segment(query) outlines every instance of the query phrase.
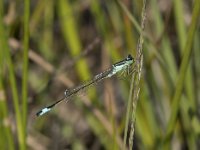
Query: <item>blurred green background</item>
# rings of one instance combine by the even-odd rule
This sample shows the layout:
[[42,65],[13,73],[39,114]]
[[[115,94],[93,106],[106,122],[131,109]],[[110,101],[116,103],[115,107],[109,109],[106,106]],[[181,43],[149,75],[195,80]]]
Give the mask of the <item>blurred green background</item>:
[[[63,93],[66,89],[80,84],[109,67],[114,63],[123,59],[129,54],[135,57],[138,39],[141,31],[140,25],[143,2],[139,0],[57,0],[26,0],[22,1],[16,0],[0,0],[0,104],[0,149],[21,149],[35,149],[39,150],[52,149],[72,149],[77,150],[96,149],[123,149],[123,138],[125,127],[126,110],[127,106],[131,76],[119,76],[108,79],[82,92],[78,96],[72,97],[68,103],[63,102],[46,115],[36,118],[35,112],[63,97]],[[133,149],[149,150],[160,149],[182,149],[197,150],[200,146],[200,30],[199,25],[200,0],[175,0],[171,1],[161,0],[148,0],[146,6],[146,16],[143,51],[144,59],[139,99],[137,107]]]

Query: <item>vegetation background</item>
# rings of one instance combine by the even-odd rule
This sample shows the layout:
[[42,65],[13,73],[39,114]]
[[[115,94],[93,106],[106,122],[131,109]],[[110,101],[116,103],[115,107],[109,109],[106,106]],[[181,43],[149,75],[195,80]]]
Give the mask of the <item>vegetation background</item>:
[[[130,86],[131,76],[118,76],[104,81],[83,92],[78,96],[72,97],[70,102],[61,104],[48,114],[38,118],[34,115],[37,111],[61,98],[65,89],[78,85],[91,78],[96,74],[106,69],[116,62],[123,59],[129,54],[136,56],[137,43],[141,30],[140,24],[143,4],[142,0],[70,0],[26,0],[22,1],[16,0],[0,0],[0,122],[0,149],[21,149],[35,149],[39,150],[52,149],[125,149],[123,140],[126,123],[126,113]],[[158,149],[184,149],[195,150],[200,147],[200,47],[200,30],[199,26],[200,6],[200,0],[148,0],[146,6],[146,18],[143,51],[144,60],[140,86],[140,93],[137,108],[133,149],[151,150]],[[128,129],[128,136],[132,129]],[[128,142],[128,138],[124,138],[124,141]]]

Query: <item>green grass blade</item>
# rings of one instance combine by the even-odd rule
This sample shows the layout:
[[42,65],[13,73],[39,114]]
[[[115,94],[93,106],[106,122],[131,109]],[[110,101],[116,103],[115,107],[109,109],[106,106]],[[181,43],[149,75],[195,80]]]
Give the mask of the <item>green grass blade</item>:
[[[5,69],[4,60],[4,58],[3,45],[6,44],[1,42],[5,41],[0,38],[0,69],[1,67],[0,76],[0,146],[3,150],[4,149],[14,150],[14,141],[13,136],[11,130],[11,125],[8,111],[6,101],[5,88],[4,90],[3,82],[4,78],[3,77],[3,73]],[[4,29],[3,28],[3,24],[0,24],[0,30]],[[1,34],[2,36],[2,37],[6,35]],[[1,30],[0,33],[3,33]],[[1,9],[0,11],[2,11],[1,7],[0,9]],[[2,14],[2,12],[0,12],[0,14]],[[2,15],[0,16],[1,17]]]
[[[22,118],[23,122],[24,136],[24,141],[26,141],[27,119],[27,107],[28,89],[27,85],[28,77],[28,63],[29,57],[28,59],[29,42],[29,25],[30,7],[30,2],[29,0],[25,0],[24,3],[24,28],[23,51],[23,65],[22,86],[22,114],[23,114]],[[25,145],[26,147],[26,143],[24,143]]]
[[[25,149],[25,144],[23,130],[22,117],[20,112],[19,101],[18,93],[17,88],[16,81],[15,77],[13,64],[11,59],[10,50],[8,46],[7,34],[5,29],[3,25],[3,10],[2,12],[1,10],[0,25],[1,23],[0,30],[0,35],[4,35],[5,36],[1,36],[1,41],[3,49],[4,50],[2,50],[4,54],[5,60],[7,63],[9,73],[9,77],[11,88],[13,99],[14,106],[16,118],[17,129],[17,133],[19,144],[20,149],[23,150]],[[2,2],[1,0],[1,4],[0,6],[3,7]],[[0,8],[2,10],[4,9],[2,7],[2,9]]]
[[43,24],[42,29],[43,27],[43,32],[40,34],[42,34],[41,39],[39,43],[41,51],[41,52],[45,57],[47,59],[51,61],[54,59],[55,59],[55,50],[53,48],[54,44],[53,43],[53,26],[54,10],[54,1],[52,0],[46,0],[46,4],[48,1],[48,5],[45,5],[44,10],[44,19],[42,23]]
[[174,8],[175,18],[176,24],[176,28],[178,32],[178,37],[180,50],[183,51],[186,39],[186,29],[184,21],[184,12],[183,1],[181,0],[176,0],[172,1],[174,2]]
[[[183,9],[184,11],[183,2],[182,0],[174,0],[174,9],[175,15],[176,27],[178,36],[180,51],[182,55],[185,44],[187,35],[186,30],[184,18],[184,14]],[[195,104],[196,106],[194,99],[195,99],[194,94],[195,89],[194,91],[193,78],[192,69],[193,68],[189,67],[188,72],[187,70],[186,81],[185,86],[187,95],[189,99],[188,103],[190,103],[187,105],[191,105],[192,110],[194,111],[195,109]],[[192,64],[189,65],[191,66]]]
[[[77,31],[77,26],[75,20],[73,16],[72,9],[69,1],[59,0],[59,11],[60,19],[63,31],[64,37],[68,46],[70,50],[70,52],[72,56],[76,56],[80,54],[81,52],[81,44]],[[89,70],[87,66],[88,66],[86,62],[87,61],[81,60],[78,62],[77,63],[77,68],[78,74],[79,74],[81,79],[86,80],[89,78],[91,78]]]
[[[0,147],[3,149],[7,149],[12,150],[16,149],[14,147],[14,142],[13,135],[11,131],[11,128],[10,124],[11,126],[9,115],[8,117],[8,112],[6,103],[4,89],[2,87],[2,82],[0,81],[1,82],[0,85],[0,92],[1,96],[0,101],[0,119],[1,117],[0,126]],[[1,77],[3,76],[0,76],[0,80],[2,79]]]
[[[82,46],[79,36],[78,31],[78,26],[74,17],[72,5],[69,1],[59,0],[59,4],[58,6],[59,10],[59,14],[61,25],[62,30],[63,32],[64,38],[70,51],[70,53],[73,57],[77,56],[81,54]],[[91,78],[91,75],[86,60],[82,59],[76,63],[76,68],[78,75],[81,80],[87,80]],[[93,88],[89,94],[92,98],[93,100],[96,94],[95,88],[94,90]]]
[[140,26],[136,20],[128,10],[124,4],[119,0],[117,0],[118,3],[123,10],[131,21],[135,26],[135,27],[140,34],[142,31]]
[[167,132],[165,138],[166,145],[167,147],[169,143],[168,143],[173,133],[174,128],[176,121],[177,116],[179,108],[180,100],[183,88],[184,83],[185,83],[184,81],[190,58],[192,51],[192,46],[195,33],[198,23],[199,16],[200,10],[200,4],[199,0],[196,0],[194,4],[194,8],[193,11],[191,24],[189,28],[185,49],[184,47],[184,53],[181,65],[177,82],[176,87],[175,93],[172,100],[172,110],[169,121],[167,127]]
[[[181,116],[184,123],[183,122],[183,126],[185,131],[184,132],[191,130],[191,134],[185,138],[187,138],[187,140],[189,149],[193,149],[195,148],[191,148],[195,146],[194,135],[192,132],[191,128],[189,115],[187,115],[187,113],[189,110],[195,112],[196,110],[195,94],[193,93],[195,92],[194,87],[194,83],[192,67],[192,63],[190,63],[188,69],[186,73],[185,82],[185,91],[186,89],[187,100],[185,100],[185,104],[182,105],[186,105],[187,109],[188,110],[184,109],[184,106],[181,107],[181,114],[184,114],[182,115]],[[185,44],[187,35],[186,30],[186,28],[184,19],[185,11],[184,13],[183,1],[179,0],[174,0],[174,5],[175,19],[176,27],[178,38],[180,50],[181,55],[182,54],[184,49]],[[188,106],[190,107],[187,107]]]

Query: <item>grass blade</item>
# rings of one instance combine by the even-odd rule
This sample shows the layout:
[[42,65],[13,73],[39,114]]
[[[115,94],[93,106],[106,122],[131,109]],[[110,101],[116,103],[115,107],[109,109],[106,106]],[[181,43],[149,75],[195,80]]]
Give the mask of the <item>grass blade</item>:
[[30,7],[30,2],[29,0],[25,0],[24,2],[25,6],[24,11],[24,31],[23,48],[23,65],[22,86],[22,112],[23,116],[22,117],[23,123],[24,135],[24,141],[26,141],[26,136],[25,136],[27,133],[26,134],[27,126],[27,107],[28,89],[27,85],[28,77],[28,63],[29,57],[28,59],[29,42],[29,25]]
[[195,0],[191,23],[188,34],[186,44],[184,51],[184,53],[181,65],[177,82],[176,87],[175,93],[172,100],[172,110],[169,121],[167,127],[167,132],[165,138],[165,146],[169,146],[169,141],[173,133],[174,128],[176,121],[177,116],[180,102],[180,99],[182,92],[184,84],[184,80],[189,62],[192,51],[192,46],[195,33],[198,23],[199,16],[200,10],[200,4],[199,0]]

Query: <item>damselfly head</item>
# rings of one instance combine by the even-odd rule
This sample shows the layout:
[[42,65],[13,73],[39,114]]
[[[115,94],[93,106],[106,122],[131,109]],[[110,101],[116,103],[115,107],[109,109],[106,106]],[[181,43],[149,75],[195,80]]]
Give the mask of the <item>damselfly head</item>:
[[126,59],[128,61],[133,60],[133,57],[129,54]]

